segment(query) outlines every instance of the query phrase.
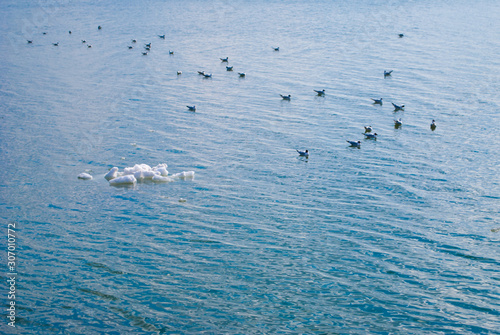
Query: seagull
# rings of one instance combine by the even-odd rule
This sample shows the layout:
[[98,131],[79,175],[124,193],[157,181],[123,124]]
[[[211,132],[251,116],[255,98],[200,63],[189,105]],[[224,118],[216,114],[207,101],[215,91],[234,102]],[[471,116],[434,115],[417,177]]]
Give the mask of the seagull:
[[177,71],[177,75],[181,75],[182,73],[182,71]]
[[432,120],[432,122],[430,126],[430,127],[433,132],[436,128],[436,125],[435,120]]
[[146,46],[147,47],[144,47],[145,50],[150,51],[150,47]]
[[285,96],[280,94],[280,96],[281,96],[283,100],[291,100],[291,95]]
[[144,45],[149,48],[151,47],[151,42],[147,44]]
[[136,39],[132,39],[132,43],[136,43],[138,41]]
[[349,143],[351,147],[356,147],[360,148],[360,146],[361,142],[359,141],[352,141],[346,140],[348,141],[345,141]]
[[246,75],[246,73],[238,73],[240,77],[245,77]]
[[133,49],[133,46],[128,46],[128,49]]
[[373,99],[373,98],[371,99],[375,102],[372,104],[377,104],[381,105],[383,104],[382,99],[383,101],[383,98],[377,99]]
[[71,30],[70,29],[69,34],[72,34]]
[[303,151],[295,150],[300,154],[298,155],[308,157],[309,155],[309,154],[308,150]]
[[82,44],[85,44],[86,42],[86,40],[81,40]]
[[194,105],[192,106],[185,106],[189,109],[188,110],[192,111],[196,111],[196,107]]
[[384,70],[384,77],[386,77],[391,76],[391,75],[393,71],[393,70],[388,71]]
[[29,44],[32,44],[34,42],[31,40],[27,40],[28,45]]
[[404,111],[404,109],[405,105],[403,105],[399,106],[393,103],[392,104],[394,107],[394,111],[398,111],[400,110]]
[[198,74],[203,75],[205,75],[205,71],[198,71]]
[[400,117],[398,120],[394,120],[395,126],[395,128],[399,128],[402,124],[402,121]]
[[99,30],[103,29],[102,28],[99,24],[98,29]]
[[59,42],[55,43],[51,43],[55,46],[58,46],[59,44]]
[[229,71],[233,71],[233,66],[226,66],[226,70]]
[[143,57],[144,56],[148,55],[148,52],[142,52]]
[[366,126],[364,127],[365,129],[365,133],[369,133],[373,130],[372,127],[373,126]]
[[48,33],[44,32],[41,34],[45,35]]
[[274,51],[279,51],[279,47],[273,47]]
[[376,139],[378,134],[376,133],[364,133],[364,134],[367,140],[368,139]]
[[169,55],[174,55],[174,51],[169,50]]
[[88,43],[87,47],[90,48],[93,46],[89,44]]
[[212,74],[206,74],[205,72],[204,77],[207,78],[211,78],[212,76]]
[[401,38],[404,37],[404,34],[400,33],[398,36]]
[[224,62],[228,62],[228,57],[224,58],[220,58],[221,61]]
[[314,90],[317,94],[319,96],[323,96],[325,95],[325,91],[324,89],[320,91],[318,90]]
[[165,35],[158,35],[159,38],[164,39],[165,39]]

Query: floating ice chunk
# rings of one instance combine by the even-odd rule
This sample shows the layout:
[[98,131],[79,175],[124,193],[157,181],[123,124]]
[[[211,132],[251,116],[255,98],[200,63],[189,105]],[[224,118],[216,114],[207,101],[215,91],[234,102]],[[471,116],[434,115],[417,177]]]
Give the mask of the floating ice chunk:
[[193,179],[194,177],[195,172],[193,171],[185,171],[183,172],[182,172],[171,175],[171,178],[188,179]]
[[161,176],[168,176],[169,172],[168,171],[165,167],[160,167],[162,168],[154,168],[154,171],[158,172]]
[[160,175],[155,175],[152,179],[153,182],[173,182],[174,180],[172,178]]
[[131,184],[135,184],[137,180],[136,179],[133,175],[125,175],[116,178],[109,181],[110,185],[118,185]]
[[134,174],[139,171],[150,171],[152,170],[150,166],[146,164],[137,164],[133,166],[135,167],[128,167],[124,169],[124,174],[126,175],[130,175]]
[[155,171],[142,170],[134,173],[134,177],[138,180],[147,179],[151,179],[155,176],[160,174],[159,172]]
[[78,175],[78,179],[90,180],[94,178],[89,174],[87,173],[82,173]]
[[118,175],[118,167],[113,167],[104,177],[105,179],[110,180],[116,178]]

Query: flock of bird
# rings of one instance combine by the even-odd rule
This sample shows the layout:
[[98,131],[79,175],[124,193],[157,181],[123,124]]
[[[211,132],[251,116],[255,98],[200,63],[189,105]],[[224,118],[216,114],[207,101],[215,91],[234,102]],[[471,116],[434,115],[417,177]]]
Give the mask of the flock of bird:
[[[363,134],[367,140],[368,139],[376,140],[378,135],[376,132],[372,132],[373,130],[372,126],[364,126],[365,130]],[[151,48],[152,42],[144,44],[144,50],[141,54],[146,57]],[[351,147],[360,148],[361,144],[361,141],[346,140]],[[395,112],[404,111],[405,105],[399,105],[392,103]],[[402,118],[394,120],[394,128],[399,129],[402,125]],[[202,71],[198,71],[198,74],[206,78],[211,78],[213,74]],[[309,157],[309,151],[296,150],[301,157]],[[383,105],[383,98],[376,99],[372,98],[374,105]],[[325,96],[326,92],[324,88],[323,90],[313,90],[319,96]],[[291,101],[291,94],[285,95],[280,94],[281,98],[287,101]],[[393,70],[388,71],[384,69],[384,78],[392,76]],[[437,128],[436,123],[433,119],[429,128],[433,131]],[[196,112],[196,105],[186,106],[189,111]],[[229,63],[229,57],[220,58],[221,63]],[[93,46],[91,44],[87,44],[86,40],[81,40],[82,44],[86,44],[89,49]],[[226,71],[233,71],[233,66],[226,65]],[[238,72],[239,77],[245,77],[246,73],[242,72]],[[274,51],[279,51],[280,47],[272,47]],[[137,40],[135,39],[131,39],[132,44],[136,44]],[[165,39],[165,35],[157,35],[161,39]],[[34,40],[27,40],[27,44],[32,44]],[[52,43],[53,46],[59,46],[59,42]],[[173,55],[175,51],[169,50],[169,54]],[[128,49],[132,49],[135,47],[129,44]],[[181,75],[183,71],[177,71],[177,75]],[[101,30],[103,26],[98,26],[97,30]],[[404,34],[398,34],[400,38],[404,37]],[[41,34],[45,35],[48,33],[44,32]],[[72,34],[72,30],[67,33]]]

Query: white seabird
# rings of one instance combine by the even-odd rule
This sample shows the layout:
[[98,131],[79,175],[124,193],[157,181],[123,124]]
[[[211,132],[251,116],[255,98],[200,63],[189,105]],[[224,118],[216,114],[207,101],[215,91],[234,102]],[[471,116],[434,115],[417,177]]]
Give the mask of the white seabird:
[[394,111],[404,110],[405,105],[402,105],[400,106],[393,103],[392,104],[394,107]]
[[361,142],[359,141],[352,141],[346,140],[348,141],[345,141],[349,143],[351,147],[358,147],[359,149]]
[[373,102],[374,100],[373,104],[376,104],[383,105],[383,98],[377,99],[373,99],[372,97]]

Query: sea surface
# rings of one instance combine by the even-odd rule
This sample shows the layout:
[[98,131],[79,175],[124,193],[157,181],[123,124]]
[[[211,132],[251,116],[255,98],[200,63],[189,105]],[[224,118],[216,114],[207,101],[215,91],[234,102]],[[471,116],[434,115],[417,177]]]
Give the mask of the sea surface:
[[[275,0],[22,1],[2,0],[0,4],[0,211],[4,234],[1,245],[2,313],[0,333],[9,334],[500,334],[500,1],[428,0],[279,1]],[[104,177],[110,168],[167,163],[170,174],[194,170],[196,178],[166,183],[138,182],[135,186],[113,187]],[[16,269],[16,327],[8,326],[7,224],[15,225]],[[372,125],[377,140],[364,139],[364,126]],[[82,171],[93,175],[92,181],[76,178]],[[405,111],[394,112],[391,102],[405,105]],[[346,140],[361,141],[360,149],[349,146]],[[300,157],[295,149],[310,151],[309,158]],[[383,97],[383,105],[374,105],[370,99]],[[396,130],[393,120],[401,118],[403,125]],[[213,74],[210,79],[197,74],[197,70]],[[384,70],[393,70],[392,76],[384,77]],[[313,91],[325,89],[325,97]],[[146,43],[152,48],[144,57]],[[290,102],[279,96],[291,94]],[[438,128],[429,129],[434,118]],[[196,113],[185,106],[196,105]]]

